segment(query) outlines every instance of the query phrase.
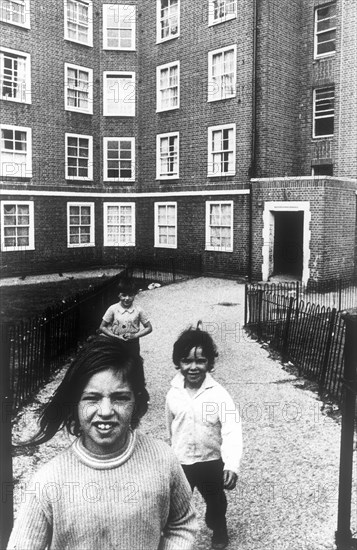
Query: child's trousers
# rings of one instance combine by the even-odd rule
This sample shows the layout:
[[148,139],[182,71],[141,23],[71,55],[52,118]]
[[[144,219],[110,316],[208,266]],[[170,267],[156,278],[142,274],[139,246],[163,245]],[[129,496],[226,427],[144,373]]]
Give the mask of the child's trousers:
[[204,499],[206,504],[206,511],[205,520],[208,527],[214,530],[226,528],[226,519],[227,501],[224,490],[223,481],[223,461],[220,459],[212,461],[201,462],[190,465],[182,465],[183,468],[192,490],[196,487]]

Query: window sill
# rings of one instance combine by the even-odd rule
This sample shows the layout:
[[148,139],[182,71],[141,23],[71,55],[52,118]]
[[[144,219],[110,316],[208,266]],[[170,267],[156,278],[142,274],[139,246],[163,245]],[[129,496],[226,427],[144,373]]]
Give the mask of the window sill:
[[227,253],[231,253],[233,252],[233,248],[220,248],[216,247],[206,246],[205,250],[208,251],[212,252]]
[[208,27],[212,27],[220,24],[225,23],[232,20],[237,19],[237,15],[235,13],[234,15],[226,17],[220,18],[219,20],[209,21],[208,23]]
[[76,44],[87,47],[92,48],[93,48],[93,42],[91,41],[87,43],[82,42],[69,38],[65,36],[64,39],[65,40],[71,43]]
[[180,37],[180,34],[178,34],[174,36],[170,36],[169,38],[159,39],[157,39],[156,44],[157,45],[162,44],[168,42],[172,40],[174,40]]
[[177,106],[164,109],[160,109],[158,108],[156,109],[156,113],[162,113],[169,112],[177,110],[179,110],[180,106],[179,105]]

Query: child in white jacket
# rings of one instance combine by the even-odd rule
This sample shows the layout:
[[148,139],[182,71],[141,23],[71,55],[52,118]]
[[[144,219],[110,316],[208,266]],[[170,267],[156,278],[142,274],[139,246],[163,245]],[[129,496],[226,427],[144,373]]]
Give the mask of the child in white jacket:
[[206,525],[213,530],[212,549],[224,549],[229,543],[226,521],[227,502],[224,489],[235,489],[242,450],[241,424],[238,411],[230,395],[209,373],[213,368],[217,354],[215,345],[211,337],[207,332],[196,329],[188,329],[182,333],[173,346],[173,362],[180,371],[171,382],[171,387],[166,398],[166,413],[169,432],[173,449],[184,470],[192,490],[196,487],[206,502]]

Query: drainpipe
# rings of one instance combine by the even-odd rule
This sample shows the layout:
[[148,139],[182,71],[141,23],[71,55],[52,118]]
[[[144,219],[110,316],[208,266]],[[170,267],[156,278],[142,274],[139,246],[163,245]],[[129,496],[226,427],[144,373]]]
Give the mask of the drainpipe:
[[251,135],[251,162],[248,173],[249,179],[249,226],[248,249],[248,279],[250,283],[252,280],[252,275],[253,267],[252,269],[253,227],[253,221],[252,188],[251,178],[255,177],[256,173],[256,76],[257,54],[257,0],[253,0],[253,49],[252,54],[253,58],[252,67],[252,112]]

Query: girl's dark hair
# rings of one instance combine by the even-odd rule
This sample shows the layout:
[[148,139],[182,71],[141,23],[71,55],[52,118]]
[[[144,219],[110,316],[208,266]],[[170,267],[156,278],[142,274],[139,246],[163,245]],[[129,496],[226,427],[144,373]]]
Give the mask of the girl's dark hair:
[[141,418],[146,414],[148,407],[149,395],[146,389],[142,359],[139,355],[133,354],[119,341],[102,336],[99,336],[83,347],[72,362],[59,386],[40,415],[40,430],[26,445],[30,444],[34,445],[46,442],[52,438],[60,429],[65,428],[71,435],[80,436],[80,427],[78,415],[78,404],[84,389],[92,376],[101,371],[110,368],[123,373],[123,378],[130,386],[135,396],[135,407],[131,423],[133,429],[137,427]]
[[173,347],[173,362],[178,368],[181,360],[187,357],[193,348],[201,347],[204,355],[208,361],[208,370],[213,370],[215,359],[218,355],[217,349],[210,334],[197,328],[192,328],[192,327],[182,332]]

